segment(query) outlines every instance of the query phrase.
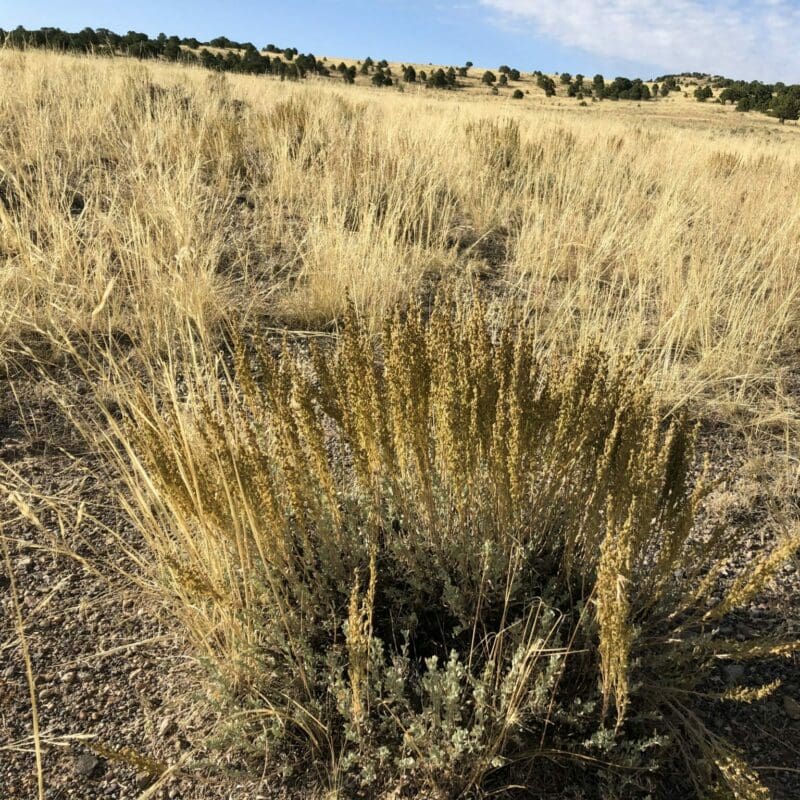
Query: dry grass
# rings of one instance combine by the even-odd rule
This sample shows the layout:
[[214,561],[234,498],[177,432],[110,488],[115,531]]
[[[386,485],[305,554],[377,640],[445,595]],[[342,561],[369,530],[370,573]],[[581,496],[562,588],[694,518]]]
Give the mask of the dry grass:
[[634,104],[602,102],[591,109],[545,110],[493,105],[468,96],[428,93],[402,96],[390,91],[296,86],[256,78],[209,76],[197,70],[3,52],[0,246],[8,264],[0,288],[3,353],[35,332],[126,334],[141,349],[154,353],[188,324],[202,336],[213,334],[222,320],[251,321],[265,316],[303,327],[326,325],[342,313],[346,291],[378,328],[394,304],[425,290],[431,276],[491,275],[506,302],[522,303],[540,335],[560,343],[584,342],[601,331],[610,349],[643,351],[676,402],[703,393],[728,403],[779,392],[782,358],[797,346],[800,202],[793,189],[800,170],[794,129],[767,136],[758,124],[744,137],[727,120],[715,128],[665,125],[663,116],[641,116],[634,125],[609,113]]
[[[375,630],[403,634],[381,617],[381,549],[342,523],[342,502],[366,530],[386,511],[376,480],[410,504],[424,538],[393,558],[425,587],[424,542],[442,563],[464,559],[455,575],[477,590],[460,599],[452,581],[446,603],[462,602],[460,625],[475,632],[463,656],[417,676],[422,695],[445,704],[423,720],[406,697],[401,716],[418,734],[413,780],[445,795],[478,784],[508,749],[531,674],[555,694],[548,669],[581,642],[596,655],[606,716],[624,723],[629,705],[640,712],[629,676],[640,635],[631,621],[693,545],[689,518],[647,526],[659,503],[659,479],[636,488],[603,475],[604,442],[615,440],[613,407],[593,435],[600,452],[575,503],[576,513],[602,517],[608,494],[624,493],[611,521],[546,544],[552,560],[571,572],[574,547],[583,558],[579,593],[597,629],[585,634],[583,619],[557,633],[551,614],[575,611],[567,603],[523,600],[513,635],[505,617],[523,570],[520,504],[530,501],[550,526],[549,507],[532,488],[529,465],[514,464],[536,441],[504,439],[495,406],[485,421],[461,404],[488,376],[508,390],[491,346],[460,350],[459,331],[482,341],[473,323],[410,335],[397,318],[384,351],[372,347],[398,307],[428,307],[439,283],[453,296],[481,296],[494,329],[513,323],[551,369],[567,411],[555,413],[553,439],[563,445],[582,425],[575,353],[605,352],[599,375],[629,375],[640,418],[641,471],[670,469],[661,421],[681,410],[722,419],[768,442],[776,488],[795,493],[800,479],[796,359],[800,346],[800,160],[797,129],[689,102],[566,104],[408,89],[404,92],[209,74],[200,69],[0,51],[0,362],[10,370],[43,368],[64,355],[90,377],[101,414],[86,437],[118,467],[128,510],[152,549],[143,557],[120,542],[140,570],[139,577],[184,623],[199,651],[248,702],[242,715],[309,747],[335,785],[353,771],[353,756],[335,730],[353,742],[372,725],[398,725],[376,709],[374,680],[390,682]],[[302,377],[308,364],[301,359],[281,377],[248,374],[246,357],[231,371],[229,334],[258,335],[266,329],[336,333],[350,302],[363,331],[343,346],[342,373],[326,382],[326,358],[315,359],[322,395]],[[753,576],[739,578],[718,609],[698,614],[730,547],[692,559],[698,582],[667,614],[693,613],[700,627],[752,598],[797,544],[786,538]],[[480,690],[507,704],[480,745],[479,770],[452,784],[443,776],[479,745],[444,746],[441,731],[457,712],[444,700],[477,703],[476,670],[497,657]],[[691,750],[718,764],[715,775],[745,792],[754,779],[733,753],[704,735],[678,692],[658,709],[696,733]],[[258,686],[264,633],[252,620],[266,608],[287,627],[282,656],[294,669],[292,685]],[[456,371],[433,378],[432,421],[406,390],[423,376],[415,359],[423,350]],[[333,639],[340,672],[322,675],[306,629],[316,626]],[[341,476],[327,460],[335,436],[315,417],[321,406],[334,422],[356,474]],[[247,439],[260,408],[238,408],[241,398],[273,403],[267,445]],[[469,525],[489,508],[506,522],[476,550]],[[255,478],[278,465],[286,474],[277,493]],[[527,414],[527,395],[504,408],[505,426]],[[309,561],[310,536],[325,529],[325,554]],[[339,708],[324,707],[318,683],[337,687]],[[275,575],[288,566],[298,574],[296,598]],[[661,551],[658,576],[637,583],[646,563]],[[606,758],[614,728],[603,729],[592,746]],[[117,423],[117,402],[139,426],[138,435]],[[385,770],[383,756],[372,753],[364,769]],[[490,599],[481,569],[497,569]],[[682,483],[683,504],[693,516],[696,500]],[[460,498],[454,487],[469,485],[476,497]],[[503,620],[484,618],[491,601]],[[436,331],[450,343],[436,351]]]

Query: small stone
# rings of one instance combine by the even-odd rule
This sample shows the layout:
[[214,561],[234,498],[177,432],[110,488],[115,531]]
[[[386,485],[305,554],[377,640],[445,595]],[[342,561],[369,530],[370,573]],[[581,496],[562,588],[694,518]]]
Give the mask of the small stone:
[[148,789],[154,783],[154,776],[148,771],[141,771],[136,774],[135,780],[137,789],[141,791]]
[[165,717],[162,721],[158,729],[158,733],[159,737],[165,738],[170,736],[177,730],[177,726],[173,720],[169,717]]
[[76,773],[80,776],[86,778],[91,778],[96,776],[101,772],[102,764],[101,759],[90,753],[85,753],[76,758],[74,764]]
[[800,703],[793,698],[787,695],[785,695],[783,699],[784,712],[793,720],[800,721]]
[[60,677],[61,682],[68,685],[74,682],[75,677],[75,673],[71,671],[68,671],[61,674]]
[[730,664],[732,665],[727,665],[722,669],[726,680],[729,685],[735,686],[739,685],[743,682],[745,674],[745,670],[743,666],[738,664]]

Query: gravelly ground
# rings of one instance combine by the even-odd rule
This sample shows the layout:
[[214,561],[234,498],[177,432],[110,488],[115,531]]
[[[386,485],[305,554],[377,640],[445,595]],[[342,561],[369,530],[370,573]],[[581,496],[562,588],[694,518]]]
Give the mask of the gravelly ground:
[[[119,577],[101,577],[72,558],[54,554],[51,540],[2,499],[0,514],[11,542],[10,555],[37,686],[47,797],[52,799],[139,798],[152,789],[152,797],[246,800],[279,796],[274,789],[236,777],[235,765],[220,765],[223,769],[186,768],[170,773],[155,787],[153,774],[182,763],[186,767],[203,761],[202,741],[214,717],[210,704],[196,694],[198,669],[149,600]],[[22,387],[23,405],[39,427],[30,426],[7,390],[0,402],[0,460],[49,497],[79,496],[110,526],[122,531],[125,521],[93,481],[91,455],[81,454],[81,443],[35,386]],[[716,728],[747,752],[778,800],[800,799],[800,695],[800,661],[797,656],[754,667],[733,665],[719,671],[719,683],[755,684],[781,678],[783,687],[768,701],[750,706],[727,704],[712,711]],[[0,568],[0,762],[0,799],[26,800],[37,796],[30,704],[22,654],[15,628],[10,581],[4,566]],[[743,451],[722,427],[704,432],[705,448],[733,479],[719,488],[712,507],[734,524],[752,531],[740,555],[746,560],[763,547],[759,528],[770,502],[800,504],[800,498],[774,498],[744,466]],[[729,635],[744,638],[754,627],[800,637],[800,573],[797,562],[786,567],[775,590],[729,624]],[[118,557],[103,531],[83,528],[83,539],[69,538],[62,543],[94,565]],[[35,508],[53,535],[59,530],[55,514]]]

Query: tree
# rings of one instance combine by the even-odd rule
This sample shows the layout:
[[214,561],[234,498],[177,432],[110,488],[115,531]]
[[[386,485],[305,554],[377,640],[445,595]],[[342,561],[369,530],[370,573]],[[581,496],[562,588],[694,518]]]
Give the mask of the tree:
[[473,62],[469,61],[466,61],[465,64],[466,68],[470,68],[473,66]]
[[438,69],[432,73],[428,81],[427,85],[433,88],[443,89],[448,87],[448,83],[446,75],[442,69]]
[[510,67],[507,65],[501,65],[498,69],[498,71],[502,74],[506,74],[510,72]]
[[519,89],[515,89],[515,90],[512,95],[513,100],[514,99],[522,99],[525,97],[524,96],[523,92]]
[[219,56],[205,48],[203,48],[200,53],[200,61],[202,66],[207,69],[218,70],[222,68],[221,64],[222,61]]
[[565,85],[571,84],[572,79],[571,73],[565,72],[560,75],[560,82]]
[[417,79],[416,71],[413,66],[409,65],[405,69],[403,73],[403,80],[408,83],[415,83]]
[[787,120],[797,120],[800,115],[800,96],[789,92],[785,92],[776,96],[772,106],[771,115],[777,117],[782,125]]
[[713,92],[710,86],[706,85],[707,86],[698,87],[694,92],[694,97],[700,102],[705,102],[711,97],[713,97]]
[[633,81],[623,76],[617,76],[611,84],[606,87],[605,95],[614,100],[623,99],[631,99],[630,92],[633,86]]
[[556,88],[555,83],[552,78],[541,73],[537,79],[537,85],[544,90],[546,97],[553,97],[556,93]]
[[509,71],[508,76],[509,80],[518,81],[521,79],[521,72],[517,69],[513,68]]
[[178,37],[173,36],[166,42],[163,50],[163,54],[166,59],[172,61],[176,61],[181,58],[182,52]]
[[502,86],[506,86],[508,83],[508,77],[506,73],[500,75],[499,81],[499,85]]
[[605,95],[605,82],[603,76],[599,74],[596,74],[593,79],[593,91],[595,95],[598,99],[602,99]]
[[482,83],[489,85],[491,85],[495,83],[497,79],[493,72],[486,70],[481,79]]

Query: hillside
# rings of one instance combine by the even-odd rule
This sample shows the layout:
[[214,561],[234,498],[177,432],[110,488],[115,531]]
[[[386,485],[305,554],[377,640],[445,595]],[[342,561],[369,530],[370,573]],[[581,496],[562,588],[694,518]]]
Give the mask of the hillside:
[[520,101],[529,97],[570,98],[582,106],[607,100],[655,103],[677,96],[734,108],[739,113],[757,112],[778,118],[781,123],[800,118],[800,85],[764,84],[695,73],[662,76],[656,80],[596,75],[546,74],[539,70],[527,73],[507,64],[492,68],[476,68],[469,60],[463,65],[405,64],[371,59],[336,59],[301,53],[294,47],[281,48],[271,43],[260,49],[250,42],[236,42],[222,36],[203,43],[194,38],[168,37],[163,33],[154,39],[131,30],[123,36],[107,29],[85,29],[75,34],[52,28],[29,31],[20,26],[10,33],[0,29],[0,45],[21,48],[31,47],[108,56],[125,56],[145,60],[153,59],[190,65],[197,64],[216,71],[273,76],[283,80],[302,80],[311,77],[352,85],[357,84],[396,89],[419,88],[502,95]]

